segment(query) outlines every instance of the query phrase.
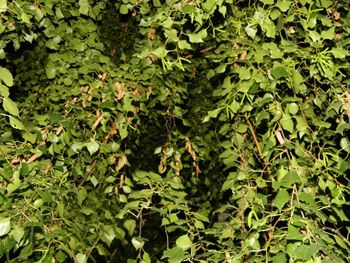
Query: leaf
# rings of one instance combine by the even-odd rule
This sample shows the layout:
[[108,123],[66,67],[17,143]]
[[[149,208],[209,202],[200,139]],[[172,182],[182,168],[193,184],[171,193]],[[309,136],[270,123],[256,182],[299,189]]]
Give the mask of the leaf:
[[340,145],[342,149],[349,153],[350,153],[350,143],[348,138],[344,137],[340,140]]
[[7,10],[7,0],[0,0],[0,13],[8,11]]
[[285,189],[280,189],[278,193],[273,201],[273,204],[277,207],[279,211],[281,211],[283,207],[287,202],[290,198],[288,191]]
[[251,27],[252,26],[248,24],[245,28],[245,33],[246,31],[247,35],[253,39],[255,38],[257,31],[258,30],[254,27],[255,28]]
[[124,14],[122,15],[128,14],[129,10],[128,6],[124,4],[121,5],[119,10],[120,14]]
[[206,11],[211,11],[216,5],[216,0],[208,0],[204,3],[203,4],[203,9]]
[[236,71],[239,75],[239,78],[242,80],[249,80],[251,76],[251,72],[250,68],[241,67],[236,69],[235,68],[235,73]]
[[10,230],[10,218],[0,218],[0,237],[6,235]]
[[335,35],[335,28],[333,27],[327,30],[323,30],[321,33],[321,38],[331,40],[333,40]]
[[282,117],[279,122],[280,122],[281,125],[283,129],[291,133],[293,133],[294,129],[294,124],[292,119],[290,115],[288,114],[283,114]]
[[126,220],[123,224],[123,225],[128,232],[129,235],[132,236],[136,227],[136,223],[135,220],[129,219],[130,220]]
[[3,108],[9,113],[14,116],[19,116],[19,111],[16,103],[9,98],[8,97],[4,97],[6,98],[3,98]]
[[104,226],[103,231],[102,238],[103,242],[104,242],[109,246],[111,245],[113,241],[116,237],[115,229],[111,226]]
[[288,104],[288,110],[290,114],[294,115],[298,112],[299,108],[297,104],[293,102],[293,103]]
[[290,188],[293,184],[302,182],[298,174],[294,171],[289,171],[281,180],[281,185],[287,188]]
[[14,117],[10,116],[9,119],[10,120],[10,124],[13,128],[21,130],[25,130],[25,127],[23,123],[18,119]]
[[304,236],[300,233],[298,228],[297,228],[291,224],[288,224],[287,236],[287,240],[303,240],[304,238]]
[[179,247],[174,247],[176,248],[169,249],[164,251],[161,259],[168,258],[170,258],[167,260],[171,263],[182,263],[185,258],[185,254],[183,249]]
[[7,86],[11,87],[13,84],[13,77],[11,73],[8,69],[1,67],[0,68],[0,78]]
[[292,3],[292,1],[286,0],[281,0],[283,1],[278,1],[276,4],[277,7],[283,12],[284,12],[288,11],[290,6]]
[[277,80],[279,79],[288,77],[288,73],[286,69],[284,67],[280,66],[278,67],[277,67],[272,70],[272,74],[275,79]]
[[144,244],[144,242],[141,238],[137,237],[133,237],[131,241],[132,243],[132,244],[136,250],[138,250],[142,248]]
[[186,41],[184,40],[180,40],[179,42],[178,40],[178,45],[180,49],[192,49],[191,45]]
[[206,29],[204,29],[198,32],[199,33],[192,34],[188,34],[190,42],[193,43],[203,43],[204,41],[203,39],[207,37],[207,33]]
[[90,154],[91,155],[92,155],[98,151],[99,149],[99,145],[95,140],[91,140],[91,142],[87,143],[86,146]]
[[78,200],[78,204],[80,207],[85,199],[86,199],[87,195],[87,191],[84,187],[78,191],[78,195],[77,196]]
[[342,59],[347,57],[348,55],[349,57],[349,51],[344,49],[341,47],[336,47],[338,48],[333,48],[331,51],[331,52],[335,58],[337,58]]
[[204,120],[203,118],[203,123],[207,122],[212,118],[216,118],[218,115],[223,109],[224,108],[219,108],[208,112],[207,116],[205,116]]
[[176,239],[176,245],[184,250],[185,250],[189,249],[192,245],[192,241],[191,240],[188,236],[189,235],[184,235],[180,236],[180,237]]
[[15,225],[13,228],[13,229],[10,234],[16,241],[17,243],[21,243],[20,242],[22,239],[24,235],[24,230],[21,226]]
[[295,248],[295,249],[291,254],[297,259],[305,261],[310,259],[317,254],[320,249],[321,248],[317,245],[312,245],[308,246],[308,245],[303,244],[299,246]]
[[48,79],[54,79],[56,76],[56,70],[53,64],[51,63],[47,63],[45,70],[46,75]]
[[152,52],[155,55],[159,58],[165,58],[167,56],[168,52],[165,48],[166,47],[158,47],[157,49]]
[[89,0],[79,0],[79,7],[80,5],[79,10],[80,14],[87,15],[88,15],[90,9],[90,5],[88,1]]
[[85,263],[87,262],[87,258],[85,254],[78,253],[75,257],[77,263]]
[[10,95],[8,87],[7,88],[4,84],[3,86],[0,82],[0,96],[4,97],[8,97]]
[[21,20],[25,23],[30,24],[30,19],[28,15],[26,13],[22,12],[21,15]]
[[274,4],[274,0],[261,0],[259,1],[266,5],[270,5]]

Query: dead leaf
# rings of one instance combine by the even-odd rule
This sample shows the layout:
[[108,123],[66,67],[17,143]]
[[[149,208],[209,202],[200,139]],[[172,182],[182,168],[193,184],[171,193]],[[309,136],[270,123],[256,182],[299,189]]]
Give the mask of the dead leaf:
[[158,60],[157,59],[156,55],[152,54],[149,55],[149,56],[153,64],[154,63]]
[[153,40],[156,36],[156,30],[153,28],[152,28],[148,31],[147,35],[148,39],[149,39]]
[[339,20],[341,16],[342,15],[338,12],[335,12],[334,11],[333,16],[335,20]]
[[120,82],[116,82],[115,86],[116,86],[118,92],[117,99],[117,100],[121,100],[125,95],[126,93],[125,94],[125,89],[124,84]]
[[140,92],[139,89],[135,88],[137,89],[133,90],[132,94],[135,96],[139,97],[140,96]]
[[116,133],[117,135],[117,131],[119,127],[118,123],[114,122],[112,125],[112,126],[108,134],[109,137],[113,137]]
[[36,160],[39,156],[36,154],[32,155],[26,162],[27,163],[31,163]]
[[122,188],[124,185],[124,175],[122,174],[120,178],[119,187],[120,188]]
[[243,61],[245,60],[247,55],[247,51],[245,49],[240,55],[240,60],[244,60]]
[[282,134],[278,128],[275,133],[276,137],[278,141],[281,145],[285,143],[285,140]]
[[149,86],[147,92],[147,101],[152,93],[152,87]]
[[127,161],[127,159],[125,155],[123,155],[119,160],[118,162],[117,169],[118,172],[124,167]]
[[96,114],[96,119],[92,127],[92,128],[94,131],[102,120],[103,118],[103,114],[99,111],[97,111]]
[[21,158],[17,156],[18,157],[16,157],[11,160],[11,164],[15,164],[20,162],[21,160]]
[[63,126],[62,125],[57,129],[56,134],[57,136],[60,135],[63,130]]

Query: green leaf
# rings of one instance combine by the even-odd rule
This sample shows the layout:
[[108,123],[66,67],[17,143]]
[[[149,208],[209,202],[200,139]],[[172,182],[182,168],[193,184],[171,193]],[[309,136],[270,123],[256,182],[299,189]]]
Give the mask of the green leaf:
[[350,153],[350,143],[348,138],[347,137],[343,137],[340,141],[340,145],[342,149],[349,153]]
[[23,123],[18,119],[14,117],[10,116],[9,118],[10,122],[10,124],[13,128],[21,130],[25,130],[26,129]]
[[288,109],[288,110],[290,114],[295,115],[299,110],[299,108],[297,104],[295,103],[291,103],[287,105]]
[[179,42],[178,40],[178,45],[180,49],[192,49],[191,45],[186,41],[184,40],[180,40]]
[[292,254],[292,256],[296,258],[297,259],[305,261],[311,259],[311,257],[316,255],[320,249],[320,246],[318,245],[307,245],[303,244],[297,247],[296,247]]
[[132,244],[136,250],[138,250],[142,248],[144,244],[144,242],[141,238],[137,237],[133,237],[131,241],[132,243]]
[[1,67],[0,68],[0,78],[7,86],[11,87],[13,84],[13,77],[11,73],[8,69]]
[[223,109],[224,108],[219,108],[208,112],[207,116],[205,116],[204,120],[203,118],[203,123],[207,122],[212,118],[216,118],[218,115]]
[[289,188],[296,183],[300,183],[301,181],[301,180],[298,174],[294,171],[290,171],[281,179],[281,183],[283,187]]
[[321,38],[331,40],[333,40],[335,35],[335,28],[333,27],[327,30],[323,30],[321,33]]
[[78,253],[75,257],[77,263],[85,263],[87,262],[87,258],[85,254]]
[[250,68],[240,67],[236,69],[235,68],[235,73],[236,71],[239,75],[239,78],[242,80],[249,80],[251,76],[251,70]]
[[99,145],[95,140],[91,140],[91,142],[87,143],[86,146],[90,154],[91,155],[92,155],[98,151],[99,149]]
[[8,97],[10,95],[8,87],[7,88],[4,84],[3,86],[0,82],[0,96],[4,97]]
[[16,103],[9,98],[8,97],[4,97],[6,98],[3,98],[3,108],[9,113],[14,116],[19,116],[19,111]]
[[341,47],[336,47],[338,48],[333,48],[331,51],[331,52],[335,58],[337,58],[342,59],[347,57],[348,55],[349,57],[349,51],[344,49]]
[[20,226],[16,225],[13,228],[13,229],[10,233],[11,236],[15,239],[17,243],[21,243],[19,242],[21,241],[23,237],[25,232],[24,233],[24,229]]
[[84,187],[78,191],[78,195],[77,196],[78,200],[78,204],[80,207],[85,199],[86,199],[87,195],[87,191]]
[[298,228],[297,228],[291,224],[288,224],[287,236],[287,240],[302,240],[304,239],[304,235],[301,234]]
[[0,13],[8,11],[7,10],[7,0],[0,0]]
[[266,5],[270,5],[274,4],[274,0],[261,0],[259,1]]
[[277,80],[279,79],[288,77],[288,73],[286,69],[285,68],[285,67],[280,66],[278,67],[277,67],[272,70],[272,74],[275,79]]
[[84,15],[88,15],[90,9],[90,5],[88,1],[89,0],[79,0],[79,12]]
[[199,33],[192,34],[188,34],[190,42],[193,43],[203,43],[204,41],[203,39],[207,37],[207,33],[206,29],[204,29],[198,32]]
[[188,235],[183,235],[178,238],[177,237],[176,243],[177,247],[179,247],[183,249],[183,250],[187,250],[188,249],[192,246],[192,242],[190,238],[189,239]]
[[116,237],[116,235],[114,227],[110,226],[104,226],[103,231],[102,239],[104,243],[105,242],[109,247],[111,245],[113,241]]
[[294,129],[294,124],[292,119],[290,115],[286,113],[282,115],[282,117],[279,122],[280,122],[281,125],[283,129],[291,133],[293,133]]
[[126,15],[124,14],[128,14],[129,10],[128,5],[122,4],[120,7],[119,11],[120,13]]
[[185,254],[183,249],[179,247],[174,247],[176,248],[169,249],[164,251],[163,254],[162,259],[167,258],[170,263],[181,263],[185,258]]
[[0,218],[0,237],[5,235],[9,233],[10,229],[10,218]]
[[288,191],[285,189],[280,189],[278,193],[273,201],[273,204],[277,207],[279,211],[281,211],[283,207],[288,201],[290,198]]
[[292,3],[292,1],[286,0],[281,0],[283,1],[278,1],[276,4],[277,7],[283,12],[284,12],[288,11],[290,6]]
[[30,24],[30,19],[28,15],[26,13],[22,12],[21,15],[21,20],[25,23]]
[[216,5],[216,0],[207,0],[204,4],[203,2],[203,7],[205,11],[211,11]]
[[257,31],[256,27],[253,28],[252,26],[248,24],[245,28],[245,33],[246,31],[247,35],[253,39],[255,38]]
[[136,223],[135,220],[129,219],[130,220],[126,220],[123,224],[123,225],[128,232],[129,235],[132,236],[133,236],[134,231],[136,227]]
[[46,66],[45,72],[48,79],[54,79],[56,76],[56,70],[53,64],[52,63],[48,63]]
[[167,56],[168,52],[165,48],[166,47],[158,47],[157,49],[152,52],[155,55],[159,58],[165,58]]

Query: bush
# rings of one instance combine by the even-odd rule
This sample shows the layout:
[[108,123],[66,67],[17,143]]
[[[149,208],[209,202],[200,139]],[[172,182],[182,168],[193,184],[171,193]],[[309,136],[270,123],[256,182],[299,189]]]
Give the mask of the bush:
[[245,262],[341,262],[349,260],[348,215],[350,144],[348,137],[350,128],[349,51],[350,14],[348,1],[283,0],[237,1],[233,0],[101,1],[84,0],[76,1],[40,0],[35,3],[0,1],[1,24],[0,73],[0,93],[3,105],[0,144],[0,174],[2,179],[0,197],[0,260],[6,262]]

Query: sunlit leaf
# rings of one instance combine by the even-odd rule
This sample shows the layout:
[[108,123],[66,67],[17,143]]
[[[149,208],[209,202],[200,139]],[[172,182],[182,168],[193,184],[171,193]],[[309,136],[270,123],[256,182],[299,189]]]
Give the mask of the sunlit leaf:
[[8,234],[11,228],[10,225],[10,218],[0,218],[0,237],[5,235]]
[[184,235],[180,236],[180,237],[176,239],[176,245],[184,250],[185,250],[189,249],[192,245],[192,241],[191,240],[188,236],[189,235]]
[[0,78],[7,86],[11,87],[13,84],[13,78],[11,73],[8,69],[1,67],[0,68]]
[[9,98],[5,97],[4,99],[3,97],[3,108],[9,113],[14,116],[19,116],[19,111],[16,103]]

